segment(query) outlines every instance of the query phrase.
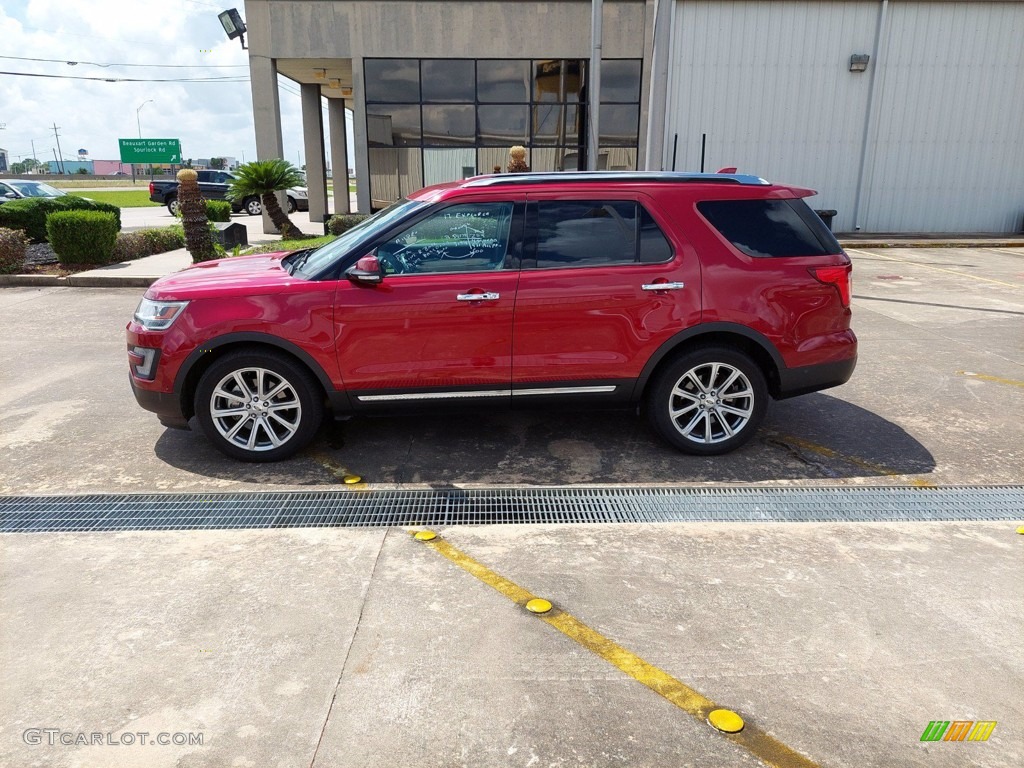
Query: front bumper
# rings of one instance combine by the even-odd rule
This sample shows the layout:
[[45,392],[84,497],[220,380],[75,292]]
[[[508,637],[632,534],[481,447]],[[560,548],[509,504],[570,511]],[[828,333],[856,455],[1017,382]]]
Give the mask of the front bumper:
[[161,424],[168,427],[179,429],[189,429],[188,421],[182,411],[180,401],[176,394],[150,390],[139,387],[133,378],[129,375],[130,382],[134,396],[141,407],[156,414]]

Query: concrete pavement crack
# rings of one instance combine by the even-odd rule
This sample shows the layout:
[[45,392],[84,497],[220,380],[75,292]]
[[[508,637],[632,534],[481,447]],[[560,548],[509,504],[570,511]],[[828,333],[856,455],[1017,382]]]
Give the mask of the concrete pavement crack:
[[348,664],[350,654],[360,627],[379,560],[390,529],[389,527],[382,536],[380,546],[374,560],[355,626],[352,634],[334,690],[332,697],[309,767],[313,768],[329,722],[337,697],[338,690]]

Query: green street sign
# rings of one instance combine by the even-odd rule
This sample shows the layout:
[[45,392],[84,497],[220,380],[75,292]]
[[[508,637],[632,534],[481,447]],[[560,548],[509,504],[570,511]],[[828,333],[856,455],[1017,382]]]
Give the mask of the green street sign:
[[181,164],[181,154],[180,141],[176,139],[119,139],[120,157],[122,163],[143,163],[147,164],[158,163]]

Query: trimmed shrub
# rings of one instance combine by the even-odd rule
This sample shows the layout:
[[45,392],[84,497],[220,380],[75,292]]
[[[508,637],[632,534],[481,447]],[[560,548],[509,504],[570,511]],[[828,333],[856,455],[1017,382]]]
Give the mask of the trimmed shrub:
[[147,255],[165,252],[185,247],[186,243],[183,228],[179,225],[174,225],[169,227],[161,228],[144,229],[137,232],[145,241]]
[[55,198],[36,198],[16,200],[0,205],[0,226],[24,231],[32,242],[41,243],[47,241],[46,217],[56,211],[83,210],[101,211],[113,214],[117,231],[121,229],[120,210],[117,206],[106,203],[101,203],[74,196],[68,195]]
[[112,256],[118,233],[118,223],[114,215],[104,211],[86,210],[53,211],[47,218],[47,231],[50,243],[58,257],[61,264],[91,264],[102,265],[111,263]]
[[122,232],[117,234],[111,257],[111,262],[120,262],[134,260],[142,257],[148,255],[146,248],[146,240],[137,232]]
[[24,268],[25,257],[28,240],[21,230],[0,228],[0,274],[12,274],[20,272]]
[[214,222],[229,222],[232,209],[231,203],[224,200],[206,200],[206,214],[209,221]]
[[128,261],[185,247],[185,240],[182,228],[178,226],[163,228],[155,228],[126,233],[122,232],[118,234],[111,257],[113,262]]
[[342,215],[333,215],[328,221],[328,233],[335,235],[341,235],[367,218],[366,214],[346,214]]

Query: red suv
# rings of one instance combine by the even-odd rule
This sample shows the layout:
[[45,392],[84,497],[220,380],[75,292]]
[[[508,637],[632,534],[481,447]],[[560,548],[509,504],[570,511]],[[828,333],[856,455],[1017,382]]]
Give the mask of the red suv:
[[251,256],[199,264],[157,281],[146,293],[126,331],[131,381],[139,405],[158,414],[163,425],[185,428],[193,416],[220,451],[243,460],[272,461],[294,454],[313,438],[327,410],[336,418],[406,409],[558,407],[641,407],[660,436],[684,453],[725,454],[753,437],[770,398],[785,398],[845,383],[855,367],[857,343],[850,326],[851,262],[829,230],[802,199],[815,192],[737,174],[597,173],[490,175],[426,188],[371,217],[329,244],[314,250]]

